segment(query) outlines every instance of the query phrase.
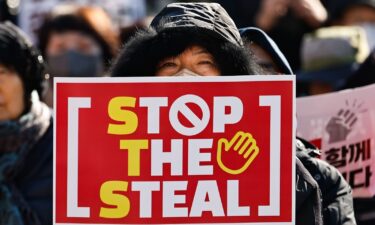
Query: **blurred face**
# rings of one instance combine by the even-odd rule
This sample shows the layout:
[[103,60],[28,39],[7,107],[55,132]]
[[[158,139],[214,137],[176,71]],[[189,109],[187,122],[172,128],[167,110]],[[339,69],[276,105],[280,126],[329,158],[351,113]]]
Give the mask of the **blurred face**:
[[102,51],[98,43],[90,36],[77,31],[68,31],[61,33],[52,33],[48,42],[46,49],[46,57],[49,68],[49,72],[52,77],[90,77],[101,76],[104,71],[104,61],[102,55]]
[[354,25],[364,23],[375,23],[375,10],[372,8],[366,6],[362,6],[360,5],[358,6],[354,6],[349,8],[344,14],[340,22],[341,25]]
[[325,83],[319,82],[311,82],[311,84],[309,86],[309,94],[311,95],[315,95],[329,93],[334,91],[333,87],[330,85]]
[[11,70],[4,66],[0,64],[0,121],[12,120],[16,119],[21,115],[25,108],[23,96],[24,96],[24,91],[21,78],[19,76],[15,71]]
[[68,32],[56,33],[52,33],[46,48],[46,55],[56,55],[61,54],[69,50],[74,50],[85,54],[92,55],[101,53],[100,47],[94,39],[87,35],[83,33],[76,31],[66,31]]
[[192,71],[192,72],[202,76],[218,76],[222,74],[218,67],[215,61],[213,56],[205,49],[196,45],[194,45],[184,50],[180,55],[174,57],[170,57],[165,59],[158,63],[155,76],[174,76],[182,70],[185,69]]
[[265,75],[274,75],[281,74],[281,72],[280,70],[274,62],[270,54],[266,51],[260,46],[254,43],[250,43],[247,47],[252,51],[255,56],[256,63],[260,66],[261,66]]

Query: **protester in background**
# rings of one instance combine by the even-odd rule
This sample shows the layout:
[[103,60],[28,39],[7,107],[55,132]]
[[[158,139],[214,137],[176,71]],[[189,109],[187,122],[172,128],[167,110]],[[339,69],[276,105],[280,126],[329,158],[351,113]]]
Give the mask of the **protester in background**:
[[[103,76],[113,57],[115,56],[119,46],[118,33],[113,26],[110,19],[103,9],[97,7],[68,5],[62,5],[54,10],[41,27],[39,33],[39,43],[40,49],[48,64],[48,72],[53,77],[78,77]],[[51,107],[52,104],[52,84],[50,87],[46,101]]]
[[[375,84],[375,50],[373,50],[366,60],[360,66],[347,80],[345,85],[344,85],[343,89],[362,87],[368,85]],[[354,198],[354,207],[356,215],[356,219],[359,225],[371,225],[375,224],[375,196],[369,198]]]
[[299,51],[303,34],[310,32],[323,25],[328,17],[328,14],[325,8],[322,4],[320,0],[263,0],[255,20],[255,25],[268,33],[279,46],[282,52],[285,54],[293,69],[296,70],[300,68]]
[[[329,20],[330,24],[343,25],[352,25],[361,26],[366,32],[368,41],[372,52],[367,59],[367,60],[360,65],[359,69],[350,74],[350,75],[342,89],[360,87],[366,85],[373,84],[375,80],[374,78],[375,72],[374,56],[375,40],[375,0],[333,0],[329,2],[328,9],[332,12]],[[371,225],[375,224],[375,195],[371,198],[354,198],[354,205],[356,213],[356,218],[359,225]]]
[[[297,146],[296,155],[311,176],[311,178],[317,182],[322,195],[322,207],[324,224],[337,224],[337,220],[340,224],[354,224],[354,218],[352,206],[350,204],[351,210],[347,211],[345,210],[347,200],[352,201],[347,197],[351,195],[341,195],[341,193],[351,193],[351,189],[350,187],[335,167],[319,159],[320,155],[320,151],[312,144],[300,138],[297,138]],[[259,29],[257,28],[248,27],[240,29],[241,35],[247,44],[252,49],[251,43],[257,43],[257,46],[263,50],[268,56],[268,60],[275,66],[263,68],[270,71],[270,74],[293,74],[288,62],[278,47],[269,36]],[[348,214],[338,220],[337,216],[339,213],[343,214],[347,213]],[[257,55],[260,51],[255,51],[255,58],[264,56],[262,55]],[[346,218],[351,218],[346,222]]]
[[336,1],[331,1],[327,7],[332,11],[329,21],[331,24],[340,25],[356,25],[364,23],[375,23],[375,0],[334,0]]
[[327,93],[342,89],[350,75],[357,70],[359,66],[366,58],[369,54],[370,50],[365,31],[360,27],[353,26],[345,27],[334,27],[322,28],[312,33],[305,35],[302,46],[301,54],[302,62],[302,67],[301,71],[297,72],[297,80],[304,89],[298,87],[298,95],[311,95]]
[[257,25],[267,31],[272,29],[273,27],[277,25],[279,19],[283,17],[287,14],[289,10],[295,15],[295,19],[299,18],[303,20],[306,24],[313,28],[321,26],[327,19],[328,15],[326,10],[322,3],[318,0],[298,0],[294,1],[286,0],[263,0],[261,3],[260,9],[257,14],[256,21]]
[[15,225],[29,225],[52,224],[52,167],[53,157],[52,153],[53,143],[53,127],[51,110],[43,103],[39,99],[42,95],[45,88],[45,76],[43,59],[20,30],[12,24],[8,22],[0,24],[0,224]]
[[351,26],[360,26],[365,30],[370,47],[372,51],[375,47],[375,0],[332,0],[334,1],[329,1],[330,5],[328,6],[332,12],[329,20],[328,24],[332,25]]
[[325,23],[328,17],[328,13],[324,6],[325,0],[322,1],[318,0],[257,0],[253,1],[241,0],[235,1],[219,1],[224,3],[224,6],[230,10],[230,14],[235,17],[235,23],[242,27],[253,26],[258,27],[266,32],[278,45],[290,63],[293,70],[298,70],[300,66],[300,62],[299,51],[303,35],[320,27]]
[[245,45],[250,51],[254,53],[255,59],[257,64],[261,66],[263,70],[266,74],[274,75],[281,74],[293,74],[289,64],[285,57],[279,49],[275,42],[263,31],[261,29],[253,27],[246,27],[239,30],[242,38],[244,39]]
[[[221,6],[217,4],[201,3],[179,3],[169,5],[156,16],[148,30],[139,33],[128,42],[111,70],[111,76],[206,76],[263,74],[262,70],[255,62],[254,58],[243,45],[240,35],[234,23]],[[297,173],[296,192],[296,211],[297,224],[323,224],[322,211],[323,206],[329,217],[323,219],[330,224],[355,224],[352,206],[351,192],[341,175],[333,167],[325,171],[321,180],[322,182],[326,179],[336,181],[330,186],[325,186],[330,192],[330,204],[325,205],[321,202],[319,186],[297,157],[296,162]],[[318,165],[327,169],[325,162]]]

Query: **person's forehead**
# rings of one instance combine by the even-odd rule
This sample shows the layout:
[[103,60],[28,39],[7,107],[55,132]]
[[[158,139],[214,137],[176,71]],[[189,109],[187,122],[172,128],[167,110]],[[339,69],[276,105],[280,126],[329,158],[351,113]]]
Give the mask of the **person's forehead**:
[[200,45],[193,44],[188,46],[184,49],[177,55],[173,57],[186,56],[198,56],[205,55],[212,56],[212,54],[204,47]]
[[56,32],[52,32],[50,38],[51,39],[58,38],[62,39],[66,38],[67,39],[71,38],[78,39],[94,41],[94,38],[91,36],[83,32],[76,30],[66,30],[68,31]]

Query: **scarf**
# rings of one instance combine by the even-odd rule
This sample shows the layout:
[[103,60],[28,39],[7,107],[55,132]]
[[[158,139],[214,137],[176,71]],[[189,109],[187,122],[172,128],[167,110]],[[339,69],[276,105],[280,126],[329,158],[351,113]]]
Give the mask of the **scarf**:
[[50,125],[51,111],[44,103],[40,102],[36,92],[32,92],[31,105],[29,112],[23,115],[17,121],[6,121],[0,122],[0,225],[6,224],[13,225],[38,224],[38,220],[29,208],[22,196],[12,182],[17,175],[17,173],[26,159],[26,157],[29,152],[45,133]]

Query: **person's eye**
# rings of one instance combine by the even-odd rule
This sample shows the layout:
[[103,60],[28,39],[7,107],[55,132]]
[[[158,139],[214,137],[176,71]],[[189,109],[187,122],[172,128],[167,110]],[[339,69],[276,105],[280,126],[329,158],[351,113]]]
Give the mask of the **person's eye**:
[[213,65],[214,63],[212,61],[208,60],[201,60],[203,61],[199,61],[198,64],[201,65]]
[[161,63],[158,67],[159,69],[164,68],[172,68],[177,66],[177,64],[172,61],[169,61]]
[[0,74],[8,74],[10,71],[9,70],[5,68],[1,68],[0,70]]

